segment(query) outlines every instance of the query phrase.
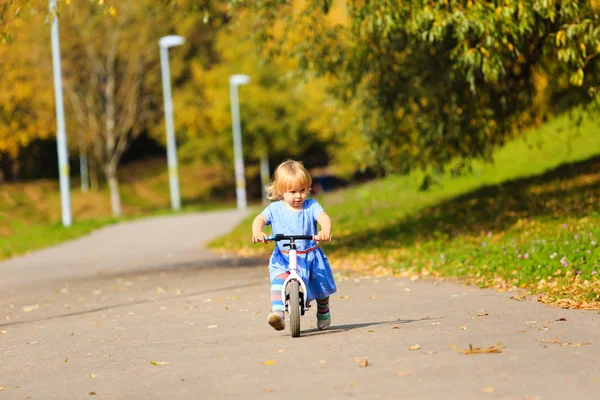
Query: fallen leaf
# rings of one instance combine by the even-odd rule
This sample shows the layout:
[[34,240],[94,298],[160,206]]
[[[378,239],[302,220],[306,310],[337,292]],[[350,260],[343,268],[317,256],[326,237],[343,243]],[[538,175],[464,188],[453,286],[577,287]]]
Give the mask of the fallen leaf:
[[341,298],[339,299],[349,299],[352,297],[350,296],[343,295],[339,297]]
[[369,366],[368,359],[366,358],[360,362],[359,367],[365,367]]
[[212,329],[218,327],[218,325],[210,325],[209,324],[208,329]]
[[513,299],[518,301],[522,301],[526,300],[526,295],[523,295],[519,296],[511,296],[510,299]]
[[487,387],[482,389],[482,392],[487,393],[492,393],[496,390],[495,389],[494,387]]
[[36,341],[28,342],[29,343],[27,344],[34,345],[38,343],[37,339]]
[[1,329],[0,334],[5,334],[8,332],[6,330],[2,330]]
[[412,290],[409,288],[404,288],[403,290],[406,292],[410,292]]
[[0,391],[3,391],[5,388],[4,387],[0,387]]
[[450,345],[456,350],[466,355],[475,354],[501,353],[505,346],[500,346],[502,342],[499,342],[487,348],[488,349],[483,349],[478,347],[476,348],[469,344],[469,349],[462,349],[458,347],[452,343]]
[[262,364],[260,365],[273,365],[277,362],[274,360],[268,360],[260,363]]
[[23,306],[22,309],[25,312],[31,312],[39,308],[39,304],[34,304],[36,305]]
[[95,374],[89,374],[89,377],[91,378],[95,378],[98,376]]
[[566,344],[570,347],[578,347],[586,345],[591,345],[591,342],[580,342],[572,343],[570,342]]
[[481,313],[476,315],[479,317],[488,316],[488,313]]
[[67,357],[64,361],[66,364],[68,362],[69,358]]
[[96,392],[89,392],[89,395],[96,395]]
[[418,344],[416,344],[408,348],[408,350],[416,350],[420,349],[420,345]]
[[400,325],[395,325],[391,328],[394,329],[400,329],[399,326]]
[[171,362],[154,361],[150,361],[151,366],[152,365],[159,366],[167,365],[171,363]]
[[467,326],[461,326],[460,329],[463,330],[467,330]]
[[369,299],[376,299],[376,296],[370,296]]
[[543,343],[550,343],[557,344],[559,347],[563,345],[563,343],[557,339],[563,333],[559,333],[553,340],[549,340],[539,339],[537,340]]
[[557,322],[560,321],[567,321],[567,319],[565,318],[561,318],[556,320]]

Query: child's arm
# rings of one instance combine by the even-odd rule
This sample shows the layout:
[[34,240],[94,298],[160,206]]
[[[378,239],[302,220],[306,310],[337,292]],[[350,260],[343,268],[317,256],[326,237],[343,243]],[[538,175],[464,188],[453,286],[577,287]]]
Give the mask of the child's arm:
[[262,214],[259,214],[254,220],[252,224],[253,243],[262,242],[266,243],[267,235],[263,231],[264,226],[267,224],[266,220]]
[[332,238],[331,234],[331,230],[332,226],[330,217],[323,210],[320,214],[317,220],[321,228],[317,235],[317,240],[322,241],[331,242]]

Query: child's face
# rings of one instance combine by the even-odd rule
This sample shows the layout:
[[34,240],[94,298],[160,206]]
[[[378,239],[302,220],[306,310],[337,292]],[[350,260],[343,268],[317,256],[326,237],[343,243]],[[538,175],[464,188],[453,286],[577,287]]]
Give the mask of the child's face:
[[309,187],[304,187],[301,183],[297,182],[298,183],[290,183],[287,188],[287,189],[283,194],[283,200],[286,204],[292,208],[297,210],[301,210],[303,202],[305,201],[309,193]]

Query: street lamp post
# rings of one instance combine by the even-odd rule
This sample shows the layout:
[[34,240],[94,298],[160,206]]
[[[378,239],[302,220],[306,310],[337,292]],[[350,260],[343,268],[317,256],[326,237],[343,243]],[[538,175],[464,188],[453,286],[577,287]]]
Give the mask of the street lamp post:
[[171,86],[170,69],[168,55],[168,48],[181,45],[186,41],[183,37],[176,35],[170,35],[159,38],[161,68],[163,92],[164,108],[166,131],[167,157],[171,204],[173,210],[177,211],[181,209],[181,205],[178,176],[178,167],[175,136],[174,132],[173,109]]
[[268,200],[266,190],[266,186],[269,182],[270,178],[270,170],[268,158],[268,153],[267,148],[265,145],[264,154],[261,156],[260,163],[261,190],[263,203],[268,203]]
[[56,8],[57,0],[49,0],[49,11],[52,17],[51,36],[54,89],[55,95],[55,102],[57,125],[57,147],[59,170],[59,177],[61,197],[61,210],[63,226],[70,227],[72,223],[70,193],[69,170],[65,122],[64,111],[63,93],[61,63],[59,34],[58,15]]
[[237,209],[243,211],[247,210],[246,187],[243,154],[241,131],[238,91],[238,86],[250,83],[250,77],[242,74],[236,74],[229,77],[230,91],[230,95],[232,123],[234,154],[234,163],[236,186]]

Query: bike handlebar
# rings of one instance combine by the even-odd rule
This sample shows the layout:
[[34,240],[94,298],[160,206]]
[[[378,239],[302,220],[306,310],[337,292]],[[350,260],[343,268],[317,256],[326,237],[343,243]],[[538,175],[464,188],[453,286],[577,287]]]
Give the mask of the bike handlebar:
[[313,235],[292,235],[276,234],[268,237],[267,238],[268,241],[293,240],[315,240],[315,236]]

